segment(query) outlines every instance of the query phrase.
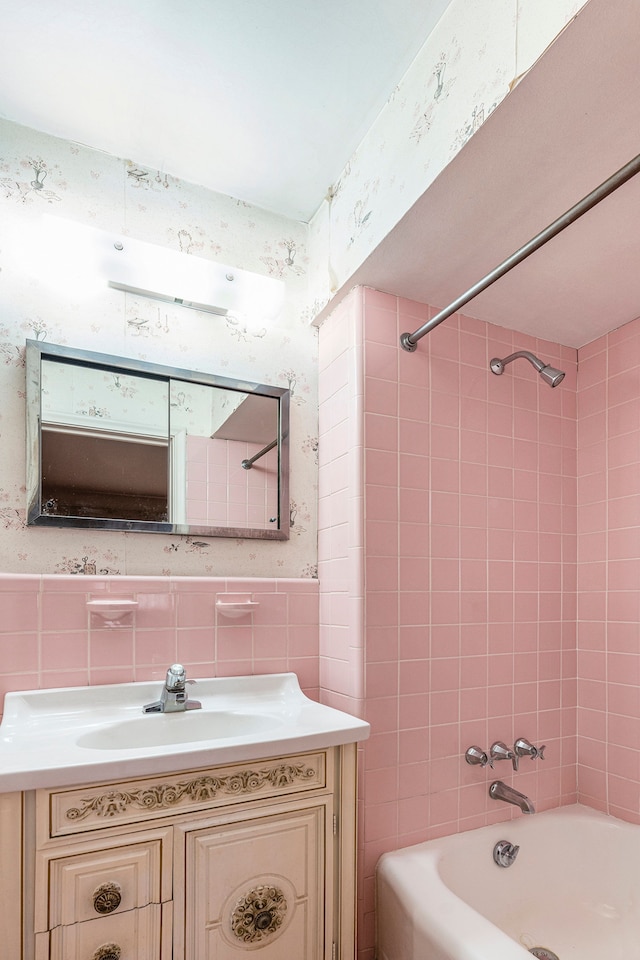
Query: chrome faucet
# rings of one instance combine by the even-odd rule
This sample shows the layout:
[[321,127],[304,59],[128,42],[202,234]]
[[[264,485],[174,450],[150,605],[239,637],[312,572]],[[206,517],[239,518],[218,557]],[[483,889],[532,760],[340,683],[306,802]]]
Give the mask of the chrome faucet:
[[513,770],[517,770],[517,758],[515,753],[507,747],[505,743],[501,741],[495,741],[490,748],[490,760],[495,762],[497,760],[512,760]]
[[186,689],[186,684],[193,681],[187,681],[185,668],[181,664],[175,663],[168,668],[164,686],[159,700],[146,704],[142,709],[143,713],[156,713],[183,712],[187,710],[198,709],[202,706],[200,701],[189,699]]
[[514,748],[515,756],[514,765],[514,769],[518,770],[518,762],[521,757],[529,756],[532,760],[538,758],[544,760],[544,752],[546,745],[539,747],[534,746],[530,741],[525,738],[519,738],[515,741]]
[[531,814],[535,813],[535,807],[528,797],[512,787],[499,780],[494,782],[490,785],[489,792],[490,798],[501,800],[515,805],[519,807],[524,814]]

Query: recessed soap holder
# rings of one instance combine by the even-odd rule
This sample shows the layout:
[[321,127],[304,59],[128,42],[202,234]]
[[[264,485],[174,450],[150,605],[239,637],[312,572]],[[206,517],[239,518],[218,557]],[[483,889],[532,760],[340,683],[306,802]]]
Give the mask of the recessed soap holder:
[[217,611],[220,616],[231,619],[237,619],[250,615],[259,605],[259,601],[255,601],[251,599],[251,595],[241,596],[230,594],[228,596],[220,595],[216,602],[215,606]]
[[109,626],[114,627],[127,625],[124,621],[129,622],[131,613],[132,615],[139,605],[137,600],[113,597],[109,598],[91,599],[87,601],[86,605],[96,626]]

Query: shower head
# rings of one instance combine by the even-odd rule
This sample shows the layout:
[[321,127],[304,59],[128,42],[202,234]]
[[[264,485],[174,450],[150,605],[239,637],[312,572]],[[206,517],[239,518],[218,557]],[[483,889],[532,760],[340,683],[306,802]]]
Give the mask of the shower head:
[[552,367],[551,365],[546,365],[539,372],[542,379],[551,387],[555,387],[565,378],[565,372]]
[[504,371],[506,365],[516,359],[521,358],[527,359],[535,368],[546,383],[552,387],[556,386],[564,379],[565,373],[543,362],[529,351],[524,350],[512,354],[504,359],[494,358],[490,361],[490,368],[493,373],[500,376]]

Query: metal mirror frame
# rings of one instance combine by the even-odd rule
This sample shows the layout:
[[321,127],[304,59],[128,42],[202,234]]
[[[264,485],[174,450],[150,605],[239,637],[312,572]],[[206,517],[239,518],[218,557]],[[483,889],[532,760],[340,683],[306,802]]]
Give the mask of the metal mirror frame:
[[[290,393],[289,389],[105,354],[71,348],[42,341],[26,340],[26,351],[27,525],[59,527],[78,527],[107,530],[242,539],[285,540],[289,538],[290,515],[289,496],[289,427]],[[42,359],[72,363],[125,374],[137,374],[167,381],[181,381],[273,398],[278,402],[278,529],[209,526],[153,521],[56,516],[42,512],[41,404]]]

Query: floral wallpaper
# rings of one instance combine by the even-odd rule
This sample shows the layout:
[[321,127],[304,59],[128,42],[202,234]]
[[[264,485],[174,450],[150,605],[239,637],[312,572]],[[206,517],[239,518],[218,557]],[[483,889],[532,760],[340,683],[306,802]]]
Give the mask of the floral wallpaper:
[[[309,326],[306,300],[308,261],[307,226],[127,161],[0,120],[0,341],[0,571],[34,573],[282,577],[316,577],[317,427],[317,332]],[[292,391],[290,443],[291,511],[291,540],[279,542],[30,527],[25,526],[25,342],[28,338],[287,387]],[[45,270],[35,255],[42,217],[47,212],[103,230],[122,234],[283,280],[287,288],[283,315],[269,324],[262,317],[242,315],[218,317],[107,288],[89,289],[81,275],[71,289]]]
[[[322,203],[308,226],[150,169],[0,120],[0,290],[4,307],[0,320],[0,544],[0,568],[6,571],[201,575],[316,576],[317,426],[316,344],[311,322],[489,116],[587,0],[454,0]],[[289,386],[292,392],[291,459],[291,540],[282,543],[107,533],[56,531],[24,527],[24,339],[33,338]],[[32,245],[42,212],[55,212],[69,219],[281,279],[286,283],[286,310],[275,325],[254,316],[212,317],[114,291],[86,292],[81,275],[71,290],[38,271]]]
[[577,14],[587,0],[453,0],[384,108],[330,190],[310,225],[311,264],[309,306],[312,317],[318,314],[425,191],[507,95],[518,77],[527,71],[569,21]]

